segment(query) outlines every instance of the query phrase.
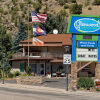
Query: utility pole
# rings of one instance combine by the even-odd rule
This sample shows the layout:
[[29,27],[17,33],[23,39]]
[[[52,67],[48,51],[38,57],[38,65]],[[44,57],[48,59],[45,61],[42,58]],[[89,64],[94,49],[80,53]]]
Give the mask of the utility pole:
[[3,71],[3,83],[1,84],[4,84],[4,66],[5,68],[4,64],[5,62],[4,61],[5,57],[5,53],[3,53],[3,65],[2,63]]

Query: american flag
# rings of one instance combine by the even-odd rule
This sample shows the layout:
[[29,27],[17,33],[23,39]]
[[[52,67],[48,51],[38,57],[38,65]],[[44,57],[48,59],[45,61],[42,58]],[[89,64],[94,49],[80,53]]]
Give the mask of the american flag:
[[45,23],[47,18],[47,14],[41,14],[37,13],[37,14],[33,11],[31,11],[32,21],[32,22]]

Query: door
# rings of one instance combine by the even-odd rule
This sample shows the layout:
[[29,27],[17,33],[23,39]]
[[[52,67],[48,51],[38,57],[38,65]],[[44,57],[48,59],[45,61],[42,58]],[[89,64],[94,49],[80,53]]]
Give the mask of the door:
[[45,64],[40,64],[40,75],[45,75]]
[[31,65],[30,63],[31,69],[31,73],[32,71],[35,75],[37,72],[37,64],[32,63]]

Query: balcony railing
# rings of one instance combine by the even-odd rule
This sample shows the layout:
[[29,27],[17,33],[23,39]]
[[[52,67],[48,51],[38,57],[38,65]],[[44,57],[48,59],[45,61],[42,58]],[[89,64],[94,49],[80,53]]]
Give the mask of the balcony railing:
[[[35,57],[33,58],[37,57],[40,58],[38,57],[47,58],[62,58],[63,57],[63,53],[49,52],[30,52],[29,55],[31,57]],[[13,58],[22,57],[28,57],[28,52],[24,53],[26,54],[20,52],[18,53],[17,53],[13,55]]]

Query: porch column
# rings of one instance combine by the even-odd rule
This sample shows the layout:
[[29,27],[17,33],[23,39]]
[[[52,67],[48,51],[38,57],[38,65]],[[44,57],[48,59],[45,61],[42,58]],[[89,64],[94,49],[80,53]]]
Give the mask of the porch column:
[[23,56],[25,56],[25,48],[23,46]]
[[95,72],[95,77],[96,79],[100,79],[100,62],[98,62],[96,63]]
[[75,88],[77,84],[77,63],[72,63],[71,66],[71,90],[74,86]]

